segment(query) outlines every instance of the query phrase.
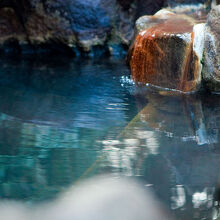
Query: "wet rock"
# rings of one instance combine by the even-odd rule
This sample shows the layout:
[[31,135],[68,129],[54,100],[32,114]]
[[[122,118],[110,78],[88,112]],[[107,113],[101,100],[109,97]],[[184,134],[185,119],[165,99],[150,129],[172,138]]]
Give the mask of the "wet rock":
[[22,42],[24,43],[26,39],[26,35],[25,34],[24,29],[21,24],[14,10],[10,8],[3,8],[1,9],[0,10],[0,45],[2,45],[2,50],[3,48],[6,50],[10,48],[10,46],[14,48],[15,49],[18,42]]
[[[144,15],[152,15],[154,14],[162,8],[169,7],[173,8],[177,6],[178,10],[186,10],[187,8],[191,8],[191,10],[193,5],[196,11],[198,9],[198,5],[202,7],[203,4],[206,7],[210,7],[211,3],[211,0],[137,0],[134,2],[137,2],[137,18]],[[124,0],[119,0],[122,1]]]
[[[69,0],[61,1],[43,1],[40,0],[36,1],[31,1],[31,12],[27,18],[25,25],[27,33],[29,37],[30,43],[35,45],[37,44],[48,43],[52,42],[59,43],[66,45],[72,48],[77,45],[82,48],[82,50],[87,52],[90,51],[92,46],[99,45],[103,45],[107,37],[108,33],[111,29],[110,24],[110,19],[108,9],[112,7],[112,5],[108,6],[109,2],[106,2],[106,6],[102,1],[92,1],[88,0],[83,2],[77,0],[73,1]],[[105,5],[107,8],[105,10]]]
[[[17,26],[20,26],[24,34],[21,40],[21,35],[15,31],[14,38],[21,50],[33,49],[40,51],[44,51],[56,49],[60,52],[71,52],[77,54],[84,53],[90,56],[96,56],[96,54],[107,53],[114,55],[120,55],[125,53],[133,38],[135,21],[139,16],[152,14],[164,7],[175,1],[153,0],[91,0],[83,0],[85,1],[76,0],[0,0],[0,7],[2,11],[8,8],[13,11],[14,15],[9,18],[4,13],[0,13],[0,21],[4,19],[6,30],[4,36],[10,28],[10,22],[17,23]],[[0,35],[0,44],[3,45],[8,40]],[[189,3],[189,1],[185,0],[180,3]],[[197,2],[203,2],[203,0],[194,1]]]
[[144,0],[139,0],[137,6],[137,17],[139,17],[145,15],[151,15],[155,13],[165,6],[166,6],[166,2],[163,0],[146,0],[148,1]]
[[[41,47],[47,45],[56,45],[72,49],[74,52],[76,50],[87,53],[93,53],[101,47],[101,52],[104,48],[113,54],[118,52],[117,48],[122,48],[126,45],[129,45],[133,35],[133,31],[136,15],[136,7],[134,1],[124,2],[126,1],[106,0],[87,0],[83,1],[77,0],[22,0],[18,1],[8,0],[0,1],[0,9],[5,11],[7,6],[15,15],[11,17],[6,17],[4,12],[0,14],[0,21],[4,19],[6,30],[1,32],[6,36],[11,27],[9,23],[16,22],[22,27],[26,37],[25,42],[19,38],[16,31],[13,32],[15,36],[15,38],[23,48],[24,43],[35,47]],[[0,42],[1,44],[5,43],[5,38],[0,36]]]
[[133,78],[137,82],[145,83],[164,88],[178,90],[184,92],[192,92],[199,89],[201,81],[201,61],[203,52],[204,34],[204,24],[202,23],[197,24],[197,21],[191,17],[184,15],[175,13],[165,10],[161,10],[153,16],[146,16],[142,17],[136,22],[137,36],[130,50],[130,66]]
[[173,7],[177,5],[184,4],[200,4],[198,3],[202,4],[206,4],[205,3],[207,4],[212,1],[208,0],[166,0],[166,2],[168,5]]
[[211,90],[216,92],[220,92],[220,27],[220,6],[215,6],[212,10],[208,16],[208,17],[205,30],[205,43],[204,56],[204,60],[203,77],[206,83],[206,86]]

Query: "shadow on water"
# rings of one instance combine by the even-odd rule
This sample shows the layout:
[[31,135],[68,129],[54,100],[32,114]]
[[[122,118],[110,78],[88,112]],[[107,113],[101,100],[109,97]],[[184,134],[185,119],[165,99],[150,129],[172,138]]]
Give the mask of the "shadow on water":
[[45,60],[41,59],[5,60],[0,60],[0,192],[1,198],[18,199],[33,203],[51,199],[59,192],[83,177],[109,173],[116,177],[127,176],[141,180],[143,184],[152,189],[160,200],[180,219],[210,219],[213,211],[213,195],[219,176],[220,150],[220,96],[214,95],[163,95],[158,92],[134,86],[129,78],[129,71],[122,60],[69,60],[65,58],[54,59]]

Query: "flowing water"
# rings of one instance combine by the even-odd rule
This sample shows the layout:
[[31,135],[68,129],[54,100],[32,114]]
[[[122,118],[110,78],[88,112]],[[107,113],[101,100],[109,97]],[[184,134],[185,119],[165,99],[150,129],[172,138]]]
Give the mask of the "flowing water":
[[140,180],[144,186],[153,190],[160,201],[179,219],[212,219],[213,207],[213,194],[219,177],[220,149],[220,95],[187,95],[164,94],[134,84],[130,79],[130,73],[123,60],[72,60],[65,58],[53,59],[44,57],[33,60],[28,58],[18,59],[1,59],[0,64],[0,196],[1,200],[7,199],[20,200],[33,204],[52,199],[59,192],[79,180],[99,174],[111,173],[113,177],[126,176]]

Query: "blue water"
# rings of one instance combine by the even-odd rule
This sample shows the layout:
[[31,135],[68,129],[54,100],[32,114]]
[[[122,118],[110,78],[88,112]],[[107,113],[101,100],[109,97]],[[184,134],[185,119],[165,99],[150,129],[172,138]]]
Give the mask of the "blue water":
[[82,179],[99,174],[111,173],[115,177],[126,176],[140,180],[142,184],[154,191],[158,199],[179,219],[211,219],[213,209],[213,194],[219,178],[220,150],[219,138],[220,124],[220,95],[178,95],[155,91],[134,84],[130,79],[130,73],[123,59],[77,60],[62,58],[43,57],[34,59],[28,58],[6,58],[0,60],[0,196],[1,200],[7,199],[20,200],[33,204],[52,199],[62,190]]

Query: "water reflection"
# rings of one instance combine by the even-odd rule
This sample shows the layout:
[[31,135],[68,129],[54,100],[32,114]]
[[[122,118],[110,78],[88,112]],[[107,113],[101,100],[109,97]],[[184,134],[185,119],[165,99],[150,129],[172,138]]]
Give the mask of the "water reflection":
[[[214,189],[219,173],[219,167],[220,159],[218,147],[219,143],[219,139],[218,112],[220,97],[216,96],[202,96],[198,95],[190,96],[186,96],[164,95],[157,92],[147,91],[146,93],[147,105],[143,105],[143,97],[137,94],[137,103],[140,113],[135,117],[135,121],[128,126],[123,134],[127,137],[138,138],[139,145],[136,151],[133,155],[137,154],[135,164],[141,165],[138,170],[142,172],[135,172],[136,167],[130,167],[132,175],[136,175],[140,176],[147,182],[152,184],[159,197],[170,205],[171,209],[174,209],[179,219],[193,218],[198,219],[211,219],[212,211]],[[138,154],[141,151],[144,147],[144,153]],[[134,159],[128,156],[128,158],[123,160]],[[127,151],[123,148],[123,152]],[[111,159],[109,163],[113,163]]]
[[[124,100],[128,99],[121,88],[119,80],[113,79],[119,77],[118,69],[124,69],[126,74],[127,69],[117,61],[89,62],[91,61],[77,62],[68,62],[61,60],[57,65],[57,60],[52,62],[39,60],[9,61],[1,63],[0,98],[0,181],[1,198],[9,198],[24,199],[28,201],[35,201],[47,199],[59,192],[63,187],[76,181],[95,160],[99,155],[99,150],[102,145],[96,141],[102,138],[108,130],[113,129],[118,130],[126,124],[126,117],[127,104]],[[93,175],[92,171],[89,175]]]
[[144,186],[151,188],[157,196],[173,213],[179,219],[211,219],[213,208],[213,194],[219,175],[219,170],[218,166],[220,162],[219,139],[220,97],[216,95],[192,95],[188,96],[167,94],[135,86],[129,79],[129,71],[121,60],[83,61],[61,59],[57,61],[52,59],[44,61],[43,60],[0,60],[0,186],[0,194],[2,199],[7,198],[24,200],[29,203],[38,202],[52,198],[59,192],[80,179],[102,173],[111,173],[114,177],[127,176],[141,180]]

